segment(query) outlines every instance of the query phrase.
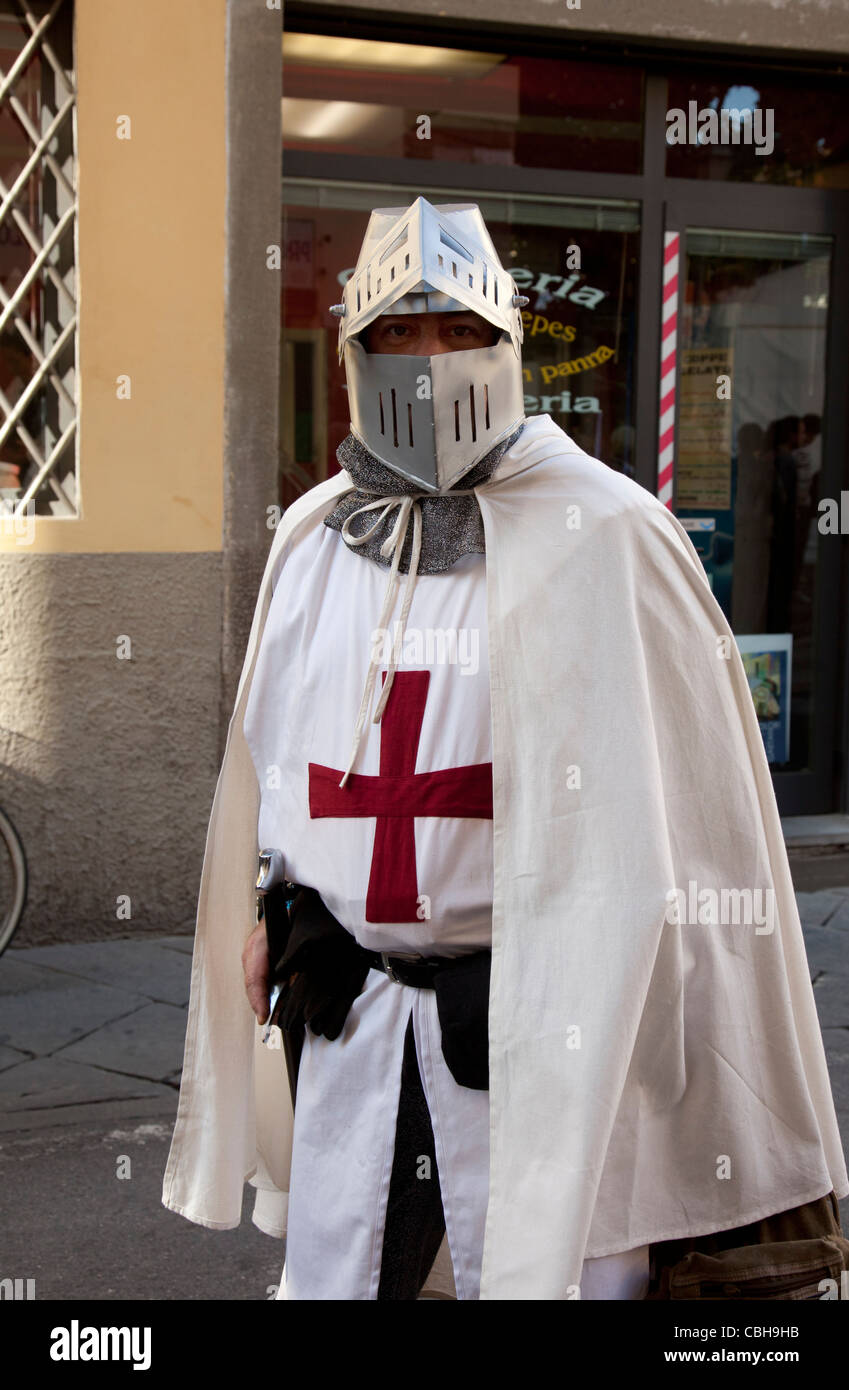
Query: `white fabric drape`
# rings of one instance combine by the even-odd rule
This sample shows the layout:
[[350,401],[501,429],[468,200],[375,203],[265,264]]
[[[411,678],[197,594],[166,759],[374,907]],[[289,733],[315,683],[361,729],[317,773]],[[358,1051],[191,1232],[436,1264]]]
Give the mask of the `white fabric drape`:
[[[840,1198],[849,1190],[790,875],[766,758],[737,647],[684,529],[650,493],[582,452],[547,416],[533,418],[478,495],[486,533],[494,811],[493,973],[490,1008],[490,1185],[481,1288],[482,1299],[562,1299],[579,1279],[582,1261],[656,1241],[739,1226],[836,1190]],[[212,812],[202,877],[180,1106],[163,1188],[165,1205],[207,1226],[238,1225],[245,1177],[264,1190],[253,1217],[266,1231],[282,1232],[291,1147],[291,1109],[278,1054],[263,1048],[242,987],[240,953],[252,924],[259,791],[241,723],[274,576],[303,531],[317,525],[350,482],[344,475],[321,484],[286,511],[268,559]],[[666,919],[669,892],[694,880],[703,889],[773,890],[776,922],[770,935],[742,925],[672,925]]]

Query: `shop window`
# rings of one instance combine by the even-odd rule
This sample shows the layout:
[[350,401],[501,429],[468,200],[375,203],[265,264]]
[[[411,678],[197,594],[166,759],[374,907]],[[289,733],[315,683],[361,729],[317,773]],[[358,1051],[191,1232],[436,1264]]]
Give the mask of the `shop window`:
[[3,77],[0,93],[0,177],[7,193],[0,211],[0,281],[4,309],[0,326],[0,505],[4,514],[77,516],[75,350],[76,346],[75,222],[76,216],[75,101],[72,42],[73,10],[70,0],[58,4],[32,3],[21,14],[0,14],[0,67]]
[[832,244],[829,237],[690,229],[686,233],[686,282],[681,331],[676,510],[702,558],[715,596],[729,619],[743,653],[770,763],[786,772],[810,766],[817,696],[815,622],[821,537],[818,526],[823,458],[828,307]]
[[671,177],[741,181],[803,187],[849,189],[849,107],[845,89],[829,82],[786,78],[754,71],[728,70],[702,77],[669,77],[668,92],[666,173]]
[[531,57],[287,31],[284,38],[283,148],[290,150],[546,168],[638,173],[641,167],[643,71],[626,65]]
[[[637,205],[626,201],[570,200],[543,201],[475,196],[502,261],[529,302],[524,310],[525,414],[547,413],[585,450],[622,472],[634,474],[634,381],[639,214]],[[284,187],[284,300],[282,389],[287,393],[281,456],[281,504],[285,506],[309,486],[339,469],[334,452],[350,429],[344,371],[336,356],[338,321],[328,311],[354,267],[372,207],[407,207],[415,195],[406,190],[381,187],[366,189],[335,184],[326,188],[290,180]],[[459,201],[454,193],[424,188],[417,190],[436,205]]]

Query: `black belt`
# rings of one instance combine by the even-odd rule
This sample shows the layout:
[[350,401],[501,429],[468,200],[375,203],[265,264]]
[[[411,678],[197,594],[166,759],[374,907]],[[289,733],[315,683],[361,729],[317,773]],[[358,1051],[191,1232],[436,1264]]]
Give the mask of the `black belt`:
[[455,957],[426,957],[400,953],[363,951],[364,962],[382,971],[396,983],[434,990],[441,1033],[442,1054],[457,1084],[486,1091],[489,1084],[488,1057],[488,1015],[491,961],[491,950],[484,949]]
[[[371,966],[382,971],[394,982],[419,988],[435,989],[435,977],[444,968],[454,962],[469,957],[427,957],[413,954],[366,951],[365,953]],[[477,956],[490,955],[489,951],[479,951],[471,954]]]

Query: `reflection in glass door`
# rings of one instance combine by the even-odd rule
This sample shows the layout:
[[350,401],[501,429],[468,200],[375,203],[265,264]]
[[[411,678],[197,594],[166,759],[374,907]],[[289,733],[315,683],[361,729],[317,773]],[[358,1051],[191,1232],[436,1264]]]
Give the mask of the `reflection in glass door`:
[[769,760],[775,771],[802,771],[812,767],[818,700],[815,637],[819,553],[817,521],[823,461],[828,303],[832,242],[823,236],[689,229],[684,240],[684,276],[679,324],[679,387],[675,510],[703,559],[714,593],[731,624],[743,656]]

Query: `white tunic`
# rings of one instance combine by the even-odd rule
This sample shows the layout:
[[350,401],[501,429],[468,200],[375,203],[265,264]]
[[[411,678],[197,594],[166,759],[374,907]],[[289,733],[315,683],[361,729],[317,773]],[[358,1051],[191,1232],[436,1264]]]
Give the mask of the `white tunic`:
[[[367,949],[453,955],[489,946],[491,939],[492,874],[492,820],[423,815],[413,819],[418,895],[430,901],[414,902],[410,921],[369,920],[367,903],[376,831],[376,816],[343,814],[353,788],[336,791],[350,753],[353,730],[388,577],[387,568],[349,550],[339,533],[323,525],[290,555],[275,587],[245,718],[245,731],[261,787],[259,841],[283,851],[288,877],[317,889],[333,914]],[[415,772],[492,764],[486,632],[485,558],[481,555],[463,557],[447,573],[417,578],[395,685],[381,724],[367,723],[353,773],[377,778],[393,705],[408,679],[425,684]],[[311,816],[311,786],[336,802],[339,815]],[[324,789],[309,764],[338,770]],[[375,895],[381,900],[400,888],[395,877]],[[417,722],[413,711],[403,722],[405,732]]]
[[[259,824],[259,845],[282,849],[289,878],[316,888],[334,915],[368,949],[454,955],[488,946],[491,942],[492,819],[426,816],[414,818],[416,890],[406,921],[369,921],[367,908],[377,817],[310,816],[310,763],[344,771],[373,641],[388,577],[387,568],[349,550],[336,531],[323,526],[291,555],[275,588],[245,719],[245,731],[262,790]],[[338,1040],[307,1034],[299,1072],[287,1238],[286,1289],[287,1298],[372,1299],[376,1296],[399,1096],[404,1033],[412,1010],[421,1079],[432,1118],[446,1223],[458,1298],[477,1298],[486,1210],[488,1167],[488,1096],[456,1084],[444,1061],[434,992],[399,985],[372,969]],[[392,694],[381,724],[367,723],[354,773],[376,777],[394,699],[411,671],[428,673],[415,766],[416,772],[491,763],[484,556],[471,554],[440,575],[418,577]]]
[[[382,756],[397,777],[476,767],[471,788],[467,772],[453,772],[454,785],[434,793],[456,813],[384,817],[342,814],[357,786],[337,790],[350,750],[352,734],[388,577],[387,568],[349,550],[337,531],[321,525],[290,554],[274,590],[244,720],[245,734],[260,784],[259,844],[282,849],[289,878],[316,888],[333,914],[368,949],[454,956],[491,945],[492,815],[462,815],[489,776],[491,741],[484,556],[466,555],[443,574],[418,576],[392,692],[380,725],[367,722],[353,773],[381,780],[362,788],[366,805],[381,805],[392,780]],[[433,1125],[447,1237],[458,1299],[478,1298],[488,1194],[489,1093],[458,1086],[444,1062],[435,993],[397,984],[373,969],[338,1038],[332,1042],[307,1030],[299,1074],[292,1157],[286,1264],[280,1295],[289,1299],[374,1299],[377,1293],[400,1088],[404,1035],[412,1012],[419,1070]],[[404,805],[420,805],[429,787],[408,782],[400,788]]]

